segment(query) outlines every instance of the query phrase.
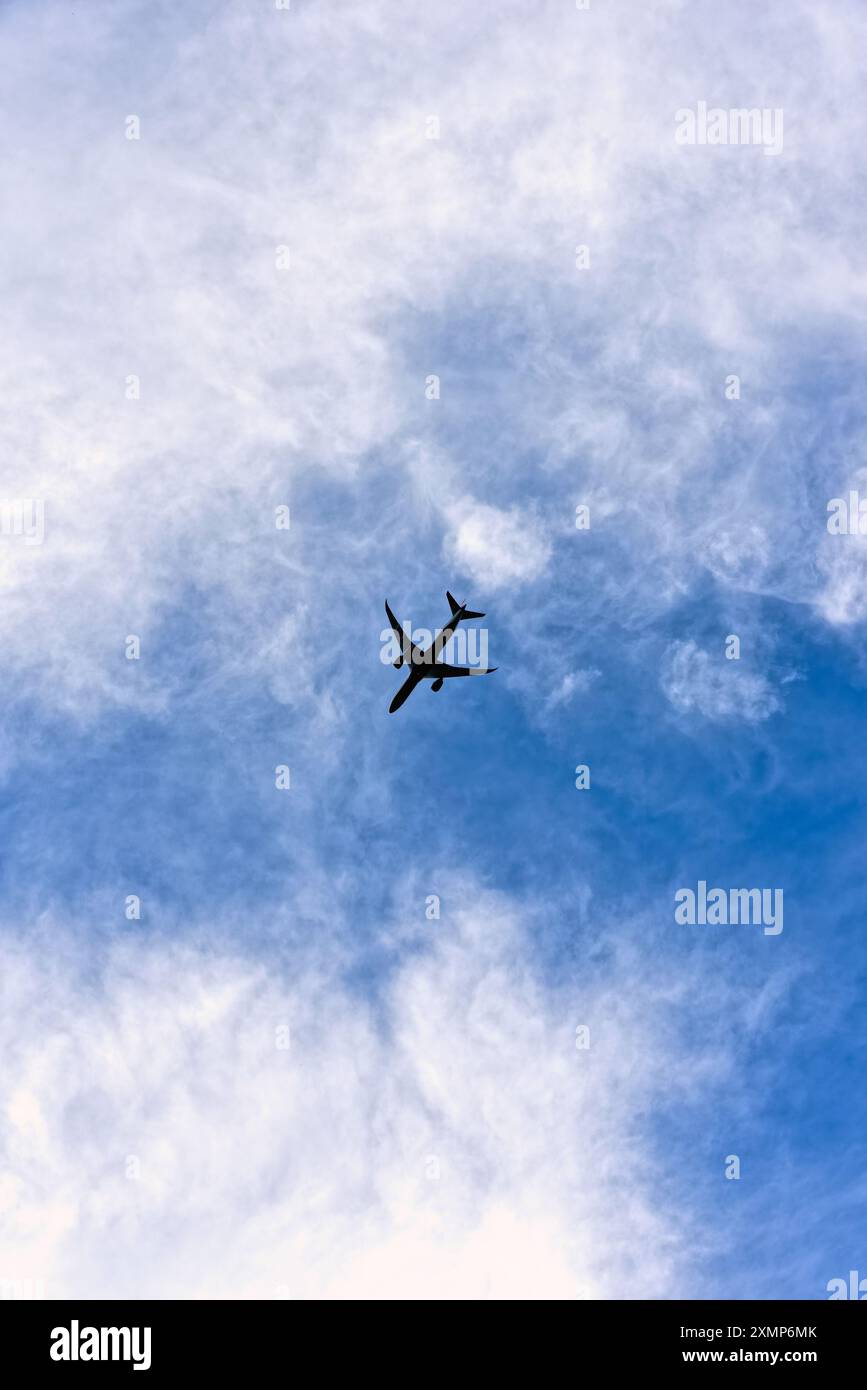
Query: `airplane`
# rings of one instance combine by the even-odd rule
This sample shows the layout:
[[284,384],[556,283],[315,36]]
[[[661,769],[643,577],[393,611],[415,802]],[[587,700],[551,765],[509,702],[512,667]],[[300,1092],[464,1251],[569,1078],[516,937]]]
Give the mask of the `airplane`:
[[389,713],[394,713],[402,706],[422,679],[432,679],[432,691],[438,692],[447,678],[482,675],[491,673],[498,668],[458,667],[444,663],[440,659],[443,649],[461,621],[467,619],[483,618],[486,614],[469,610],[466,605],[459,605],[452,595],[447,591],[446,595],[451,611],[449,622],[436,636],[431,646],[424,650],[414,644],[408,634],[404,632],[386,601],[385,608],[392,628],[400,641],[402,654],[393,664],[397,669],[405,664],[411,667],[410,674],[389,705]]

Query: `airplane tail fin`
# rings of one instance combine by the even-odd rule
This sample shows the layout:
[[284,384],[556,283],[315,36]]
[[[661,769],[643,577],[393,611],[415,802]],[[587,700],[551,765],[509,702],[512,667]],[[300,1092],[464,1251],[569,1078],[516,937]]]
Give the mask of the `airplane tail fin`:
[[[462,608],[447,590],[446,595],[450,608],[453,617]],[[482,612],[477,612],[469,610],[465,610],[463,617],[469,619],[481,618],[486,615]]]

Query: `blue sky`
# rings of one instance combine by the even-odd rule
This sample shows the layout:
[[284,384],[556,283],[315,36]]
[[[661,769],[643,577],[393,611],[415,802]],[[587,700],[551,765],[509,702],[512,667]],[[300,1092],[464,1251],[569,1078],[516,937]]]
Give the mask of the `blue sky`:
[[[289,13],[258,6],[5,6],[14,179],[2,272],[13,347],[3,351],[3,498],[44,498],[44,544],[0,535],[2,727],[2,1280],[60,1295],[279,1297],[823,1297],[828,1280],[866,1267],[864,1205],[863,709],[867,558],[863,537],[827,534],[827,501],[863,484],[863,104],[856,52],[867,36],[860,6],[679,4],[441,6],[317,6],[294,0]],[[395,717],[386,710],[402,676],[380,660],[385,599],[417,628],[444,622],[446,589],[485,614],[492,678],[418,690]],[[783,109],[784,149],[676,146],[674,112],[698,102]],[[677,925],[674,893],[699,883],[784,890],[784,928]],[[576,764],[590,765],[591,789],[575,789]],[[124,659],[127,635],[141,637],[141,659]]]

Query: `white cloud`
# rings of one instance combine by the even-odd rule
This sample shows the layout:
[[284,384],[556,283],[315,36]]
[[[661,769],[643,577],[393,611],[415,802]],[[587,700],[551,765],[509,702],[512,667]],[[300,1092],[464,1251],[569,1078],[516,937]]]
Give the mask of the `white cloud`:
[[565,675],[546,701],[546,709],[550,710],[569,703],[576,694],[585,694],[601,673],[598,669],[592,668],[570,672]]
[[726,660],[722,643],[717,657],[700,649],[693,640],[673,642],[666,655],[661,685],[666,696],[677,709],[685,713],[697,712],[710,720],[742,719],[748,722],[761,722],[783,707],[782,703],[764,674],[749,670],[741,660]]
[[[552,1297],[665,1295],[687,1276],[691,1260],[687,1214],[671,1212],[652,1187],[653,1160],[636,1127],[636,1113],[693,1097],[726,1066],[718,1040],[703,1058],[678,1046],[672,1023],[689,992],[625,961],[603,982],[553,992],[534,975],[519,917],[509,902],[464,885],[459,896],[476,906],[427,925],[433,941],[397,968],[376,1013],[340,981],[340,958],[324,951],[257,963],[228,948],[153,941],[117,943],[85,966],[72,938],[49,924],[27,942],[4,944],[2,1016],[4,1175],[0,1188],[4,1241],[0,1279],[60,1296]],[[591,1028],[590,1050],[574,1047],[579,1022]],[[291,1050],[275,1047],[275,1028],[291,1028]],[[131,1156],[141,1162],[138,1180],[125,1176]]]
[[[407,433],[433,434],[436,411],[419,418],[425,373],[444,371],[444,410],[471,344],[443,339],[444,363],[430,361],[431,343],[406,340],[420,311],[445,328],[457,312],[490,311],[518,344],[495,361],[507,406],[503,449],[489,465],[474,436],[454,478],[467,513],[437,503],[442,522],[426,553],[444,548],[481,585],[523,584],[545,574],[556,524],[524,503],[541,454],[545,484],[562,489],[562,517],[581,499],[613,498],[608,524],[629,546],[609,546],[608,619],[645,594],[659,609],[690,585],[697,560],[734,585],[764,585],[772,558],[774,592],[809,599],[820,537],[807,526],[798,443],[771,480],[750,457],[768,438],[766,398],[789,371],[792,345],[765,326],[802,327],[836,309],[857,327],[867,313],[862,275],[851,256],[864,218],[848,170],[860,156],[859,77],[850,57],[865,20],[857,4],[832,19],[797,3],[784,34],[812,54],[809,81],[774,26],[707,9],[732,43],[706,46],[700,14],[678,4],[592,18],[560,3],[511,10],[477,31],[460,2],[421,11],[412,36],[395,46],[384,38],[403,18],[397,0],[373,0],[358,11],[227,4],[200,21],[168,6],[161,27],[134,4],[68,19],[65,6],[43,7],[50,43],[24,6],[5,12],[11,198],[5,204],[3,400],[1,496],[46,499],[47,544],[38,552],[4,541],[0,630],[5,669],[24,691],[75,713],[113,704],[165,708],[165,677],[142,665],[133,679],[119,655],[125,633],[143,631],[150,650],[188,585],[231,607],[248,588],[252,622],[265,594],[311,601],[303,560],[290,596],[278,567],[246,575],[243,551],[303,471],[351,485],[381,450],[403,471]],[[748,150],[677,149],[673,111],[700,93],[739,96],[745,87],[769,91],[786,110],[787,148],[773,161]],[[726,540],[707,550],[707,522],[720,508],[713,449],[736,420],[745,456],[727,460]],[[860,580],[843,575],[821,605],[833,622],[862,609]],[[395,518],[405,550],[428,513],[423,502]],[[721,385],[730,370],[743,376],[743,400],[724,402]],[[142,140],[124,139],[123,117],[131,104],[142,117]],[[574,269],[574,245],[587,241],[594,259],[583,279]],[[213,662],[234,662],[235,635],[228,624]],[[141,376],[141,400],[123,397],[129,373]],[[425,139],[425,117],[440,114],[440,140]],[[275,269],[275,247],[290,245],[291,269]],[[54,122],[46,128],[40,92],[52,91]],[[364,557],[375,564],[382,545],[372,538]]]
[[471,576],[480,589],[495,590],[532,581],[543,575],[551,554],[551,545],[537,519],[527,510],[512,508],[507,511],[464,498],[453,510],[452,528],[445,542],[446,555],[450,563]]

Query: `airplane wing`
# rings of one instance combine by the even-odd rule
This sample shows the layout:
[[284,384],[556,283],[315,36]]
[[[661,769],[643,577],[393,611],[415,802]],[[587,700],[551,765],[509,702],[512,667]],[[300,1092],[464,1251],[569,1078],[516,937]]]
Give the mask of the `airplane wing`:
[[434,672],[434,676],[452,677],[471,676],[475,676],[493,673],[498,668],[487,668],[473,667],[467,668],[454,666],[445,663],[437,662]]
[[390,624],[398,639],[405,664],[421,664],[423,656],[421,649],[412,642],[410,638],[400,626],[386,600],[385,607]]
[[394,713],[404,704],[421,678],[420,674],[414,667],[406,680],[394,697],[389,707],[389,713]]

